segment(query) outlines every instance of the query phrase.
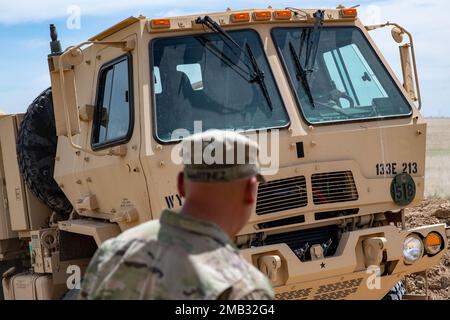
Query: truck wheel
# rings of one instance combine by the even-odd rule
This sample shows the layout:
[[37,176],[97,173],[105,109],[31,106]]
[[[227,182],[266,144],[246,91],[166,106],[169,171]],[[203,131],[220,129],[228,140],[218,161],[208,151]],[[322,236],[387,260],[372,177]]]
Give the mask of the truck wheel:
[[395,285],[383,299],[384,300],[403,300],[403,297],[406,293],[406,289],[404,284],[402,280]]
[[34,195],[51,209],[64,218],[68,218],[68,216],[72,211],[73,207],[57,184],[53,177],[56,152],[57,148],[57,140],[52,97],[52,91],[50,87],[37,97],[30,105],[19,129],[17,145],[17,151],[19,167],[23,178],[26,184]]

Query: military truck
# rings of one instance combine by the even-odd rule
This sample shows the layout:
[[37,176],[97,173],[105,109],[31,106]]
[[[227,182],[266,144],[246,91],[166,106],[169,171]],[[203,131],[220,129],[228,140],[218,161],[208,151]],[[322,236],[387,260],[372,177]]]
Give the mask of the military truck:
[[[179,208],[184,200],[176,193],[176,174],[182,166],[174,159],[182,131],[187,133],[211,129],[236,130],[270,146],[276,170],[266,170],[266,182],[259,185],[257,204],[249,222],[234,240],[245,258],[266,274],[273,284],[277,299],[397,299],[402,292],[401,281],[408,275],[425,271],[438,263],[447,250],[449,232],[443,224],[410,229],[405,226],[405,208],[419,204],[424,199],[425,153],[427,125],[420,112],[422,106],[412,36],[406,29],[394,23],[366,27],[358,18],[358,8],[340,8],[320,10],[290,8],[280,9],[254,9],[156,19],[130,17],[82,43],[62,50],[55,27],[51,25],[51,53],[47,56],[52,85],[35,99],[25,115],[2,116],[0,121],[2,193],[4,205],[0,210],[0,257],[2,261],[4,294],[7,299],[60,299],[69,289],[76,290],[86,267],[98,246],[121,232],[151,219],[158,219],[163,208]],[[369,34],[372,30],[392,26],[392,36],[400,46],[403,82],[398,79]]]

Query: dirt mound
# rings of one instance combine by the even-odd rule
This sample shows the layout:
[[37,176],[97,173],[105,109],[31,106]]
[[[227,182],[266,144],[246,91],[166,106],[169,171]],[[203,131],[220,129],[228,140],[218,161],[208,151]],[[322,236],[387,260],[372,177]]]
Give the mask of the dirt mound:
[[446,202],[448,203],[445,203],[441,204],[434,214],[435,217],[441,219],[445,219],[448,221],[450,218],[450,203]]
[[[443,223],[450,225],[450,201],[446,200],[432,199],[434,200],[426,200],[419,206],[415,208],[407,209],[406,214],[407,227],[417,227],[425,225]],[[430,298],[434,300],[446,300],[450,299],[450,253],[448,253],[442,260],[440,264],[428,271],[428,283],[430,291]],[[424,277],[416,275],[408,279],[407,284],[409,293],[422,295],[425,294],[426,282]]]

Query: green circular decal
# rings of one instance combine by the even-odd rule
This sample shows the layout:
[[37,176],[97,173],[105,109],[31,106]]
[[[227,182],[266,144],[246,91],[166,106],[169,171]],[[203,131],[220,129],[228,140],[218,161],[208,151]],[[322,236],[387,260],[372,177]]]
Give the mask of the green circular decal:
[[415,183],[413,179],[408,173],[403,173],[396,176],[393,180],[391,184],[391,194],[392,198],[397,205],[402,206],[406,206],[412,203],[415,198],[416,194],[416,187]]

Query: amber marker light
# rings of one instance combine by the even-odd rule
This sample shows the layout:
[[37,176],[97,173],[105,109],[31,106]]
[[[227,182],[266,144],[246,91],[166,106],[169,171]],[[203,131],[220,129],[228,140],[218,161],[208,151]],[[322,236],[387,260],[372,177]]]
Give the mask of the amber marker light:
[[276,10],[278,11],[274,11],[274,18],[277,20],[290,20],[292,16],[292,12],[288,10]]
[[425,239],[424,241],[425,251],[430,255],[435,255],[441,251],[442,245],[442,238],[439,234],[435,232],[431,232]]
[[170,19],[152,19],[151,22],[151,27],[154,28],[170,28],[171,22],[170,24]]
[[231,14],[231,18],[232,22],[236,23],[243,22],[249,22],[250,20],[250,14],[248,12],[244,12],[242,13],[237,13]]
[[254,12],[254,20],[259,21],[266,21],[271,20],[272,15],[271,11],[256,11],[258,12]]
[[346,9],[341,9],[341,14],[343,18],[356,18],[358,13],[357,9],[355,8],[344,8]]

